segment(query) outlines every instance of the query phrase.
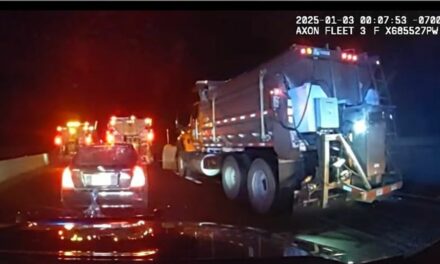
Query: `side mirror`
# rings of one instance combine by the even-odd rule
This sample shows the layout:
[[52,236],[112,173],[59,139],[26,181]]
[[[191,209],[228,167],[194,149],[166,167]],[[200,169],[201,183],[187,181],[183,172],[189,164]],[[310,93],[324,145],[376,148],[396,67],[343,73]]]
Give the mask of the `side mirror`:
[[189,126],[193,127],[195,119],[192,115],[189,117],[189,124],[188,122]]
[[175,123],[175,127],[179,135],[181,132],[184,128],[184,126],[180,124],[177,118],[176,117]]

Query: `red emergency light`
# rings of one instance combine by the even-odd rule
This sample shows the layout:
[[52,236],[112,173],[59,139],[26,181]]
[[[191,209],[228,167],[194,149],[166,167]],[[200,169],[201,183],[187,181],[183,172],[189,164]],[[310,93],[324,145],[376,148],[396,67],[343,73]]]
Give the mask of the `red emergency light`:
[[355,54],[343,52],[341,55],[341,59],[344,61],[349,61],[356,62],[358,60],[358,56]]
[[313,53],[313,49],[310,47],[305,47],[300,49],[300,53],[303,55],[311,55]]
[[144,122],[147,127],[150,127],[152,124],[152,119],[150,118],[146,118],[145,117]]
[[152,142],[154,139],[154,134],[152,130],[150,130],[147,134],[147,140],[148,142]]
[[62,145],[62,137],[59,135],[57,135],[54,139],[54,143],[57,147],[58,146]]
[[109,131],[107,131],[106,135],[106,139],[107,143],[112,144],[114,144],[115,140],[115,137],[113,133]]
[[282,90],[278,88],[275,88],[271,90],[270,93],[272,95],[278,96],[282,95]]
[[93,142],[93,140],[91,135],[87,135],[89,136],[86,136],[85,140],[85,144],[87,145],[91,145]]
[[110,123],[109,121],[110,126],[114,126],[116,123],[116,116],[111,116],[110,119]]

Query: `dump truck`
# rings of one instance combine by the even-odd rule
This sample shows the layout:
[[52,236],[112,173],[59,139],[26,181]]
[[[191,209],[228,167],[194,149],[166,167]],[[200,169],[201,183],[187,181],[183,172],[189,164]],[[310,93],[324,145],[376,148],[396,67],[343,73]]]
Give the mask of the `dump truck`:
[[357,53],[353,50],[332,49],[299,45],[292,45],[286,52],[252,70],[225,81],[197,80],[195,89],[200,97],[195,108],[195,117],[190,119],[189,126],[181,127],[176,145],[165,145],[163,152],[163,168],[176,170],[179,175],[198,173],[211,177],[219,175],[225,195],[232,200],[248,200],[254,211],[263,214],[290,208],[313,206],[326,209],[333,200],[373,202],[402,187],[402,178],[388,156],[387,147],[396,135],[394,111],[381,62],[378,56],[371,56],[366,53]]
[[97,121],[93,126],[88,122],[68,121],[65,126],[58,126],[56,130],[57,130],[56,135],[54,139],[54,143],[58,150],[59,157],[68,157],[73,155],[77,152],[78,148],[82,145],[89,145],[93,144],[96,139],[96,129]]
[[152,152],[152,146],[154,138],[154,132],[152,126],[152,119],[148,117],[146,118],[139,118],[134,115],[123,117],[111,116],[107,126],[106,136],[106,140],[108,144],[121,143],[127,143],[132,144],[138,153],[144,163],[149,164],[153,162],[154,160]]

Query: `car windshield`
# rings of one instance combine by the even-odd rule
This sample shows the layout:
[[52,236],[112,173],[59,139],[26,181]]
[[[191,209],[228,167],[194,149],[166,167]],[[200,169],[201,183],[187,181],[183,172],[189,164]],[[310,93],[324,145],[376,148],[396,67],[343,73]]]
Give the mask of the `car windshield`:
[[78,152],[73,159],[73,164],[75,167],[98,166],[130,167],[134,166],[137,160],[137,155],[135,149],[130,145],[117,145],[109,146],[103,145],[105,146],[96,146],[80,148]]

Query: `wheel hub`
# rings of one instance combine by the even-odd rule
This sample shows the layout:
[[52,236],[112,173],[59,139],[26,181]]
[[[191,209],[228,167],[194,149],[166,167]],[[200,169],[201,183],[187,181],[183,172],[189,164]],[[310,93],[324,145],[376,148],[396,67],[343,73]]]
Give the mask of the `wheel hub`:
[[268,194],[268,188],[267,175],[262,170],[258,170],[253,173],[252,182],[252,186],[253,192],[255,196],[258,200],[264,200],[264,199]]
[[225,182],[228,187],[232,187],[235,186],[236,182],[236,171],[231,167],[227,167],[225,170],[224,176],[225,178]]

